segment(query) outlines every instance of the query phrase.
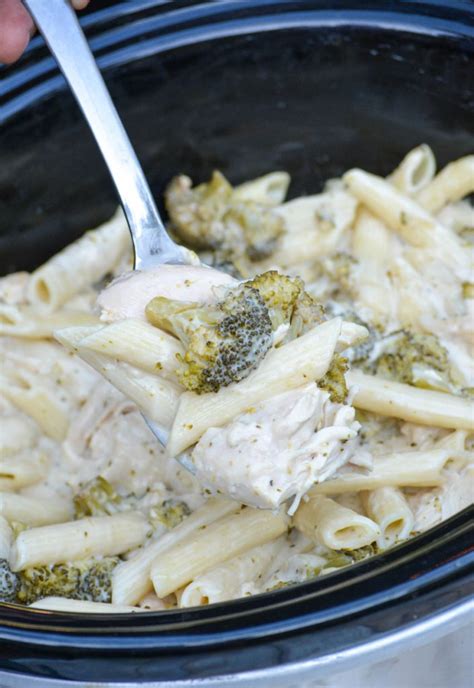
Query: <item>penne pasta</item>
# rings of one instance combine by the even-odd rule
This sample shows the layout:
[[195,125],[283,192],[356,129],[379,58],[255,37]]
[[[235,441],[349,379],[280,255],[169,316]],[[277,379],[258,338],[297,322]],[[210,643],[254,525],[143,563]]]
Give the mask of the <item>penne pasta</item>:
[[374,279],[377,279],[382,273],[383,269],[391,258],[393,247],[392,234],[381,220],[375,217],[365,209],[361,209],[358,213],[357,218],[354,224],[354,229],[352,239],[352,252],[357,261],[370,264],[371,268],[379,271]]
[[385,549],[394,545],[408,538],[413,529],[414,523],[414,516],[402,492],[398,488],[386,486],[388,487],[380,487],[372,491],[363,493],[362,498],[363,503],[368,516],[379,525],[380,530],[380,534],[377,544],[381,549]]
[[394,291],[389,276],[389,266],[394,249],[394,236],[381,221],[365,210],[361,209],[354,224],[354,229],[352,237],[352,252],[358,263],[356,275],[357,283],[357,304],[359,309],[368,309],[368,319],[387,324],[392,321],[397,307],[397,295]]
[[51,258],[31,275],[27,291],[28,299],[34,306],[50,311],[55,310],[80,291],[98,281],[111,271],[124,253],[130,246],[130,236],[122,210],[118,209],[114,216],[107,222],[96,230],[89,231],[82,237]]
[[36,381],[28,376],[19,376],[16,380],[0,376],[0,392],[21,411],[34,420],[45,435],[57,441],[62,441],[66,436],[69,425],[69,419],[64,409],[64,405],[60,403],[48,387],[42,385],[40,381]]
[[73,510],[72,503],[59,498],[53,498],[41,499],[24,495],[4,492],[0,492],[0,515],[9,521],[16,521],[31,526],[41,526],[68,521],[73,518]]
[[29,608],[59,612],[85,613],[89,614],[100,613],[118,614],[144,612],[148,611],[146,608],[89,601],[85,601],[52,596],[46,597],[29,605]]
[[405,241],[414,246],[427,249],[435,247],[439,259],[459,270],[467,277],[470,269],[468,256],[462,244],[454,233],[442,225],[419,204],[395,188],[386,180],[358,169],[353,169],[346,173],[343,178],[353,195],[391,229],[399,234]]
[[[99,372],[110,382],[126,396],[134,401],[147,418],[166,428],[171,426],[178,405],[179,389],[176,384],[158,376],[149,374],[123,362],[110,359],[105,355],[81,349],[81,358]],[[90,328],[70,328],[55,332],[55,338],[62,344],[73,351],[78,351],[83,338],[91,333]]]
[[365,374],[357,370],[352,370],[345,375],[348,385],[355,388],[353,403],[355,407],[386,416],[398,418],[415,423],[438,426],[443,428],[472,430],[474,426],[474,402],[466,398],[447,393],[424,389],[388,380],[375,376]]
[[284,219],[286,229],[275,251],[265,264],[271,266],[277,265],[283,270],[287,269],[296,263],[328,255],[333,251],[354,220],[357,204],[352,196],[343,190],[337,189],[317,195],[294,199],[280,206],[274,210]]
[[365,472],[355,470],[342,473],[338,476],[316,485],[311,489],[311,494],[336,494],[366,490],[373,490],[385,486],[414,487],[429,487],[439,485],[443,480],[442,470],[445,465],[452,455],[449,449],[442,448],[423,451],[408,451],[391,454],[375,458],[372,470]]
[[310,381],[319,379],[328,371],[341,330],[341,318],[335,318],[314,328],[302,336],[279,348],[270,351],[257,369],[241,382],[221,389],[219,392],[199,395],[189,392],[185,393],[181,396],[168,443],[167,450],[170,456],[176,456],[197,441],[208,428],[223,425],[250,407],[273,396],[303,385]]
[[97,329],[80,341],[80,351],[89,350],[124,362],[153,374],[157,374],[177,382],[175,372],[177,365],[177,355],[184,355],[184,348],[176,338],[146,322],[136,319],[125,319]]
[[432,150],[427,144],[421,144],[409,152],[403,159],[400,164],[388,178],[388,181],[402,192],[410,196],[414,196],[430,183],[434,176],[436,171],[436,161]]
[[417,202],[431,213],[436,213],[442,209],[446,204],[455,202],[474,192],[474,155],[468,155],[449,164],[440,171],[429,184],[419,191],[416,197]]
[[472,461],[473,458],[472,451],[466,448],[466,443],[470,433],[465,430],[457,430],[450,433],[441,439],[437,441],[435,445],[437,449],[445,449],[449,451],[450,460],[456,462],[456,465],[463,466]]
[[352,322],[342,321],[341,330],[336,344],[335,351],[339,353],[349,347],[356,346],[366,340],[369,334],[367,328]]
[[262,176],[256,179],[246,182],[234,187],[233,192],[234,199],[239,200],[252,201],[263,205],[274,206],[281,204],[284,200],[290,183],[290,176],[287,172],[277,171]]
[[13,336],[32,339],[52,338],[55,329],[77,326],[91,326],[100,322],[97,316],[84,311],[64,309],[51,313],[39,314],[36,308],[25,305],[17,306],[0,304],[0,335]]
[[202,529],[206,528],[215,521],[235,511],[239,506],[232,501],[219,498],[212,498],[203,506],[192,514],[179,525],[163,535],[156,541],[149,544],[132,558],[118,565],[115,569],[112,576],[112,601],[116,604],[136,604],[148,593],[153,589],[150,575],[152,563],[157,557]]
[[246,586],[250,588],[254,584],[260,579],[282,547],[283,543],[282,537],[254,548],[237,557],[233,558],[197,577],[182,590],[179,607],[188,607],[199,606],[216,603],[243,596]]
[[274,514],[269,511],[254,509],[247,507],[239,512],[225,517],[202,529],[159,556],[152,562],[151,576],[156,595],[161,598],[179,589],[200,575],[227,560],[237,556],[248,550],[275,539],[287,531],[288,523],[287,518],[282,514]]
[[144,543],[149,527],[143,515],[137,512],[128,512],[107,516],[86,518],[65,523],[32,528],[21,532],[14,543],[11,553],[11,567],[14,572],[33,566],[54,564],[80,560],[96,556],[110,556],[124,553]]
[[322,495],[312,494],[308,501],[303,501],[299,507],[294,517],[293,522],[296,528],[315,542],[335,550],[347,549],[351,550],[366,546],[376,541],[380,536],[380,528],[374,521]]

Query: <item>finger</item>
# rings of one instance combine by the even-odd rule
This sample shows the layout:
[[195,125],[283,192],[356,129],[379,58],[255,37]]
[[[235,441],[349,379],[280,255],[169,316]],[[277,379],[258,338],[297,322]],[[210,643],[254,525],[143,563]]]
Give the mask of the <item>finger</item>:
[[0,0],[0,62],[7,63],[13,62],[21,56],[27,46],[34,27],[33,21],[20,0]]
[[89,0],[72,0],[72,3],[75,9],[77,10],[81,10],[85,8],[89,3]]

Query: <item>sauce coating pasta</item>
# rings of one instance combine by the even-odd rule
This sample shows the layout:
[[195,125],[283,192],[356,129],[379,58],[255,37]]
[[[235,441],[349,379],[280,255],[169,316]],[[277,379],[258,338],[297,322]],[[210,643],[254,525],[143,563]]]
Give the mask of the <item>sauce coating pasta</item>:
[[[17,273],[0,278],[0,600],[68,611],[145,611],[206,604],[271,590],[322,575],[372,555],[432,527],[474,501],[473,403],[474,375],[474,293],[471,237],[474,232],[474,210],[465,197],[474,192],[473,155],[454,162],[437,173],[432,149],[423,144],[410,152],[386,179],[357,169],[329,182],[322,193],[284,202],[289,176],[279,171],[234,187],[216,172],[209,184],[193,188],[187,176],[173,179],[165,196],[172,232],[218,270],[212,271],[212,289],[205,286],[195,265],[178,284],[169,266],[148,275],[117,280],[97,298],[101,284],[131,270],[131,244],[121,210],[104,226],[91,231],[31,274]],[[242,284],[249,286],[269,324],[259,330],[259,360],[217,389],[190,387],[181,363],[189,359],[188,341],[166,326],[152,298],[168,299],[212,309]],[[284,285],[304,295],[289,317],[253,293],[262,276],[277,274],[288,276]],[[140,411],[171,431],[167,452],[157,444]],[[184,450],[197,470],[198,481],[173,458]]]

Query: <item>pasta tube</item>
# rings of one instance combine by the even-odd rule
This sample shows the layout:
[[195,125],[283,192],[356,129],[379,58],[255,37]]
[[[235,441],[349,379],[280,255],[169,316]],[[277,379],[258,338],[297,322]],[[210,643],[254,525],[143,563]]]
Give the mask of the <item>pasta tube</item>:
[[77,600],[60,597],[49,596],[41,599],[29,605],[30,608],[61,612],[86,613],[88,614],[93,613],[112,613],[120,614],[124,613],[147,612],[146,608],[89,601]]
[[200,530],[207,527],[216,520],[233,512],[240,507],[235,502],[219,498],[213,498],[194,512],[180,524],[149,545],[129,560],[118,565],[114,570],[112,576],[112,601],[116,604],[136,604],[148,593],[152,590],[150,574],[152,562],[160,555],[169,549],[178,544]]
[[177,408],[179,395],[179,388],[169,380],[147,373],[125,363],[111,359],[104,355],[80,348],[82,339],[91,333],[91,328],[68,328],[54,332],[56,339],[67,348],[79,354],[81,358],[99,372],[128,398],[134,401],[147,418],[151,419],[161,426],[167,428],[171,426]]
[[0,335],[4,335],[34,339],[52,338],[55,329],[76,326],[89,326],[100,323],[98,316],[82,311],[65,309],[50,313],[39,314],[37,309],[30,306],[17,306],[0,304]]
[[180,607],[190,607],[216,603],[243,596],[245,584],[251,584],[257,581],[267,569],[282,547],[283,543],[282,538],[277,539],[252,549],[237,557],[233,558],[197,577],[185,588],[181,595],[180,602]]
[[388,276],[388,266],[393,254],[393,243],[396,239],[391,231],[378,219],[365,210],[361,209],[358,214],[354,227],[352,238],[352,252],[358,263],[355,275],[357,286],[357,303],[359,309],[366,307],[370,309],[372,320],[375,316],[377,322],[385,323],[393,318],[398,299]]
[[466,274],[469,270],[469,258],[458,237],[442,225],[419,204],[393,187],[390,183],[377,176],[358,169],[353,169],[346,173],[343,178],[352,193],[372,212],[386,223],[388,227],[402,236],[405,241],[417,247],[436,247],[440,258],[449,263],[460,267]]
[[11,378],[0,377],[0,392],[13,404],[36,422],[43,432],[49,437],[60,442],[66,437],[69,425],[69,419],[64,407],[50,389],[32,377],[19,375]]
[[154,560],[151,569],[151,577],[157,596],[161,598],[177,590],[207,571],[221,563],[278,537],[286,531],[288,523],[285,515],[246,507],[236,514],[230,515],[200,530]]
[[414,521],[414,516],[402,492],[397,488],[387,486],[378,488],[372,491],[363,493],[362,497],[362,501],[368,516],[376,522],[380,528],[380,536],[377,542],[378,546],[382,549],[388,548],[409,537],[413,529]]
[[371,472],[365,473],[357,471],[341,473],[339,476],[317,484],[311,490],[311,494],[337,494],[356,491],[375,489],[382,486],[427,487],[440,485],[443,481],[442,470],[447,461],[452,457],[449,449],[442,448],[423,451],[416,451],[400,452],[374,458],[374,464]]
[[35,306],[50,311],[55,310],[80,291],[103,278],[107,273],[111,272],[120,258],[130,245],[130,235],[121,209],[119,209],[111,219],[99,228],[88,232],[79,239],[61,251],[32,273],[27,291],[29,301]]
[[418,203],[431,213],[436,213],[449,203],[455,202],[474,192],[474,155],[468,155],[449,164],[440,171],[429,184],[418,193],[416,199]]
[[86,518],[65,523],[34,528],[21,532],[13,545],[11,553],[11,569],[17,571],[31,566],[55,564],[85,559],[95,556],[110,556],[124,553],[139,546],[145,541],[149,527],[141,512],[128,512],[107,516]]
[[403,193],[412,196],[419,192],[430,183],[433,178],[436,171],[436,161],[432,150],[427,144],[421,144],[409,152],[403,159],[400,164],[388,178],[391,183]]
[[284,219],[286,229],[275,251],[265,263],[273,266],[278,265],[283,270],[300,262],[329,255],[335,248],[354,220],[357,204],[354,198],[344,190],[337,189],[320,194],[297,198],[281,205],[274,211]]
[[234,199],[238,200],[251,201],[269,206],[275,206],[283,203],[290,183],[290,176],[287,172],[277,171],[262,176],[234,187],[233,194]]
[[30,526],[40,526],[67,521],[73,518],[73,512],[72,503],[56,498],[39,499],[24,495],[5,492],[0,492],[0,516],[4,517],[9,521],[17,521]]
[[356,389],[352,404],[357,408],[423,425],[438,426],[444,428],[469,430],[474,428],[474,403],[466,398],[447,393],[418,388],[405,384],[383,379],[379,377],[365,374],[357,370],[351,370],[346,375],[347,384]]
[[136,319],[125,319],[100,328],[85,337],[80,342],[80,351],[88,350],[114,358],[153,374],[169,378],[177,382],[175,372],[177,365],[177,355],[184,355],[184,348],[176,338],[144,321]]
[[380,537],[380,528],[374,521],[350,509],[339,504],[333,500],[321,495],[311,495],[310,500],[302,502],[294,517],[294,524],[297,529],[315,542],[334,550],[349,549],[356,549],[371,544]]

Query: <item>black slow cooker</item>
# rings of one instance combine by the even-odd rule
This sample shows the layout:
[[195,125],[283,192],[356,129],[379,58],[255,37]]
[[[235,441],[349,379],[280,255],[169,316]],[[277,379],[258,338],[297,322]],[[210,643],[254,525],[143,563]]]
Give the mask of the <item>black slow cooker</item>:
[[[291,197],[318,190],[324,181],[355,165],[386,175],[410,148],[424,141],[433,147],[440,165],[474,150],[474,4],[468,0],[386,0],[293,0],[226,0],[210,2],[146,0],[107,2],[94,1],[81,22],[158,200],[166,183],[175,173],[184,172],[201,181],[216,167],[236,183],[275,169],[288,170],[292,176]],[[382,658],[466,623],[473,587],[472,508],[388,552],[322,578],[270,593],[204,608],[132,615],[80,615],[0,605],[0,686],[94,685],[152,682],[156,686],[267,685],[303,686],[346,666]],[[40,37],[35,37],[19,64],[0,70],[0,247],[1,273],[34,268],[83,232],[110,217],[117,203],[113,187],[86,124]]]

